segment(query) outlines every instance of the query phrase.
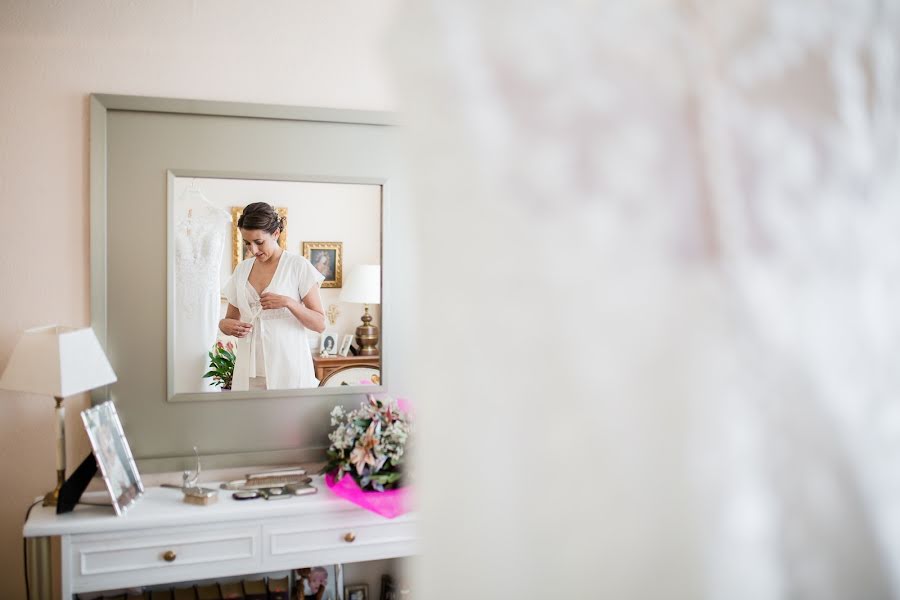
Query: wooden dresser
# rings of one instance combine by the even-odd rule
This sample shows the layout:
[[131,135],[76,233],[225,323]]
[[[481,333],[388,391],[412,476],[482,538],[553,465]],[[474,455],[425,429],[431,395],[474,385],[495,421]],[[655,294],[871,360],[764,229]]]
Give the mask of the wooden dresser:
[[368,367],[376,369],[380,369],[380,355],[358,356],[335,356],[323,357],[314,355],[313,360],[316,378],[323,382],[334,372],[349,367]]

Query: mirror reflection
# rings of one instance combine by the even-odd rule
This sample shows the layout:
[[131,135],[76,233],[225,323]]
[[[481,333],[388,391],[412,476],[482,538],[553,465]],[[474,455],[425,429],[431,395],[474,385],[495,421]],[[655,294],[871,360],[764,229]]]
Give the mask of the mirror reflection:
[[170,330],[170,376],[174,394],[278,390],[380,383],[380,342],[381,186],[372,184],[174,177],[171,202],[172,282]]

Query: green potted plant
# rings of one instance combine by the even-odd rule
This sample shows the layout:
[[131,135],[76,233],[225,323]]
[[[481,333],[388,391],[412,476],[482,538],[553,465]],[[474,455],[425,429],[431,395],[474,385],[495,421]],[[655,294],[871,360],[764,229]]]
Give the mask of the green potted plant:
[[236,356],[234,353],[234,344],[230,341],[225,344],[219,340],[209,353],[210,363],[210,369],[202,378],[212,378],[211,386],[219,387],[223,390],[230,390],[231,388]]

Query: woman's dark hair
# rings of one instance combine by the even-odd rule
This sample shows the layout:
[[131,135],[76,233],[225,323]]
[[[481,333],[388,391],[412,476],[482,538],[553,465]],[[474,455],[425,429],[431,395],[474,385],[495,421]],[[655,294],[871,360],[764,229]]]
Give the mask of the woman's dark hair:
[[286,218],[280,217],[272,206],[264,202],[259,202],[246,205],[241,216],[238,220],[238,226],[240,229],[253,230],[263,230],[273,235],[277,229],[283,231]]

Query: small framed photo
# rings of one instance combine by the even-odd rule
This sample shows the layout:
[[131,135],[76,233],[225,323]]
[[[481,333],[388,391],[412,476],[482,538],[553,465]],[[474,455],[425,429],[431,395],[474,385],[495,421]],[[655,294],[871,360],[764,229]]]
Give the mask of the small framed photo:
[[344,586],[344,600],[368,600],[368,586],[364,584],[362,585]]
[[399,600],[393,577],[389,574],[383,574],[381,578],[381,587],[380,600]]
[[343,586],[343,576],[341,565],[335,564],[296,569],[294,573],[295,577],[296,598],[302,599],[311,597],[323,600],[339,600],[340,596],[339,591]]
[[[243,207],[231,207],[232,221],[232,271],[241,262],[246,259],[251,257],[243,240],[242,236],[238,227],[238,222],[243,213]],[[278,244],[283,250],[287,248],[287,224],[285,224],[284,229],[279,233]],[[287,216],[287,208],[283,207],[275,207],[275,210],[279,217],[285,219]]]
[[325,288],[342,288],[342,242],[303,242],[302,247],[303,254],[325,278],[320,287]]
[[338,344],[339,338],[339,334],[327,331],[321,334],[320,345],[320,354],[325,355],[333,356],[337,354],[339,348]]
[[351,346],[353,342],[355,336],[351,334],[347,334],[343,337],[338,354],[343,357],[347,357],[349,355]]
[[108,401],[83,411],[81,415],[97,462],[106,486],[110,494],[116,515],[121,516],[144,492],[144,488],[115,407],[112,401]]

